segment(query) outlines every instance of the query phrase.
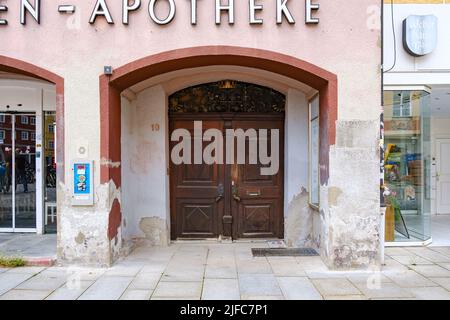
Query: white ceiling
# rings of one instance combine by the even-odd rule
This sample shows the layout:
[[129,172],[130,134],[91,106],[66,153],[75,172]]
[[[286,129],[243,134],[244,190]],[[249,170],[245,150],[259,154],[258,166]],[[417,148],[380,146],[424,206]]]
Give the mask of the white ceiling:
[[162,84],[168,94],[169,94],[192,85],[217,81],[227,79],[249,82],[270,87],[287,95],[288,88],[293,88],[301,91],[309,96],[315,94],[316,90],[303,83],[297,81],[293,79],[270,72],[253,68],[234,66],[224,66],[219,65],[215,66],[211,66],[180,70],[168,73],[147,79],[127,89],[133,94],[137,94],[143,90],[158,84]]

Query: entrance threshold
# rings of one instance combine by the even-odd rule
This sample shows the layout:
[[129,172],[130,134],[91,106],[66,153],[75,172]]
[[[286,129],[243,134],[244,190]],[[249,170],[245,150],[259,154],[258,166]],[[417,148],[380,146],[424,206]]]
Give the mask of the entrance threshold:
[[284,241],[279,239],[241,239],[233,240],[229,239],[213,238],[207,239],[179,239],[170,241],[173,244],[219,244],[217,243],[224,244],[253,244],[251,243],[260,244],[266,244],[270,248],[285,248],[287,247]]
[[430,245],[433,241],[433,239],[431,238],[425,241],[404,242],[387,242],[385,243],[385,247],[421,247]]

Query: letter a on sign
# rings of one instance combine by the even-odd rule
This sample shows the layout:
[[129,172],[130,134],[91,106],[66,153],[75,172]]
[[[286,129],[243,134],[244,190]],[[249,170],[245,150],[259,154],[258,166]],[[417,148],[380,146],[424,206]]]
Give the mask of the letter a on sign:
[[97,16],[104,16],[109,24],[114,24],[111,14],[105,1],[106,0],[97,0],[96,4],[90,18],[89,23],[91,24],[95,23]]

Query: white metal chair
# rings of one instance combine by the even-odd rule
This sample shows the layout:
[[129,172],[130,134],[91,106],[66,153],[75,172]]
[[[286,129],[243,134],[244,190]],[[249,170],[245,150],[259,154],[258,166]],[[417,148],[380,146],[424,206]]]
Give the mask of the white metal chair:
[[50,218],[52,224],[56,222],[55,221],[57,217],[57,207],[56,203],[52,202],[46,202],[45,205],[45,225],[48,225],[48,219]]

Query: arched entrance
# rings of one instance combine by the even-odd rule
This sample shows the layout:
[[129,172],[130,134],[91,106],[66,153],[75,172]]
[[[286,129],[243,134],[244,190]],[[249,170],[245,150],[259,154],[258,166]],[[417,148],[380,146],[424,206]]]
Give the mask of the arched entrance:
[[64,79],[51,72],[26,62],[0,55],[0,86],[1,108],[0,112],[1,132],[2,192],[2,221],[0,225],[1,232],[32,233],[55,233],[57,229],[57,189],[64,180]]
[[57,134],[57,144],[56,148],[57,152],[57,180],[64,183],[64,107],[64,79],[56,74],[32,64],[12,58],[0,55],[0,71],[14,73],[41,79],[55,84],[56,88],[56,112]]
[[[286,98],[284,94],[263,86],[231,80],[225,80],[191,87],[179,91],[169,96],[169,127],[171,140],[170,186],[171,240],[181,239],[227,238],[237,239],[254,238],[283,238],[284,123]],[[196,150],[196,142],[202,139],[202,150]],[[194,158],[201,153],[202,161]]]
[[[120,95],[123,90],[140,82],[152,77],[178,70],[218,65],[227,66],[242,66],[271,72],[302,82],[319,91],[320,99],[320,137],[320,163],[322,184],[326,184],[328,177],[328,165],[329,147],[335,143],[335,122],[337,118],[337,79],[335,75],[316,66],[290,56],[263,50],[247,48],[224,46],[207,46],[175,50],[155,55],[135,61],[115,70],[112,76],[100,76],[101,118],[101,184],[113,183],[117,187],[121,186],[121,153],[121,146],[118,142],[121,138],[121,106]],[[112,240],[118,234],[121,222],[121,211],[118,199],[109,199],[112,204],[109,221],[109,236]]]

